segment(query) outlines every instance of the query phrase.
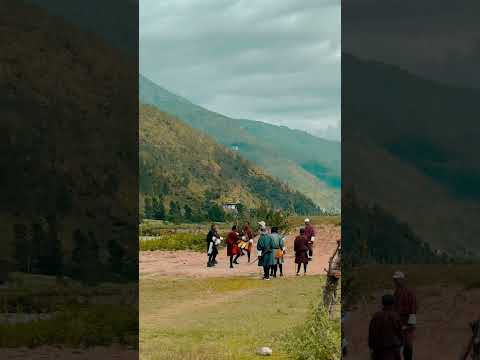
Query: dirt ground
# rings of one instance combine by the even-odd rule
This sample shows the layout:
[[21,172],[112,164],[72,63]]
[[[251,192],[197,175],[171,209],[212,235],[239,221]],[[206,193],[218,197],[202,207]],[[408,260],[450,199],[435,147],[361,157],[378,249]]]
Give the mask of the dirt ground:
[[26,348],[22,349],[0,349],[0,359],[33,359],[37,360],[50,359],[83,360],[99,360],[110,359],[127,360],[138,359],[138,351],[134,350],[127,350],[120,346],[100,347],[89,348],[84,350],[82,349],[72,349],[48,346],[44,346],[33,349]]
[[[417,326],[416,339],[414,345],[414,359],[433,359],[444,360],[459,359],[466,345],[471,334],[468,323],[480,315],[480,289],[466,290],[462,288],[451,286],[433,286],[429,287],[422,287],[416,290],[418,302]],[[389,290],[375,294],[372,298],[362,302],[357,309],[347,315],[344,325],[344,331],[349,343],[349,354],[348,359],[363,360],[370,359],[367,345],[369,321],[374,312],[378,310],[381,295]]]
[[[226,248],[221,248],[217,257],[218,265],[207,269],[207,257],[206,253],[202,253],[190,251],[141,251],[139,257],[139,271],[141,276],[155,275],[166,276],[201,277],[244,276],[261,276],[262,270],[257,264],[255,251],[257,238],[255,238],[251,256],[251,263],[248,263],[246,255],[239,258],[239,265],[236,265],[234,269],[229,269],[229,260],[226,254]],[[329,258],[334,251],[336,246],[336,239],[340,239],[340,227],[330,224],[327,224],[316,227],[316,240],[314,244],[314,254],[313,261],[309,263],[307,270],[307,274],[322,274],[327,266]],[[285,276],[295,276],[296,266],[294,262],[293,242],[297,232],[289,234],[286,241],[287,252],[285,256],[284,271]]]

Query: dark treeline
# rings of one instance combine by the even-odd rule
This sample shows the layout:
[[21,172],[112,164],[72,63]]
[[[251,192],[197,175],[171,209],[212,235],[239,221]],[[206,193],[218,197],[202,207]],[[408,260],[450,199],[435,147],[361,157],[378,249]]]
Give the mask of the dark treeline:
[[400,222],[393,216],[379,206],[368,207],[360,203],[353,191],[344,195],[342,202],[342,265],[348,267],[374,263],[387,264],[427,264],[449,262],[448,256],[444,254],[438,255],[432,250],[429,244],[424,242],[416,236],[408,225]]
[[79,228],[73,231],[71,235],[71,242],[66,243],[59,240],[56,221],[51,218],[39,218],[34,222],[30,223],[26,222],[18,223],[13,225],[13,232],[14,240],[12,246],[13,256],[7,265],[7,272],[17,271],[26,273],[48,275],[60,277],[65,276],[88,283],[94,284],[100,281],[131,281],[137,278],[137,268],[138,264],[135,258],[129,255],[121,240],[115,240],[114,233],[109,240],[97,238],[93,231],[85,231]]

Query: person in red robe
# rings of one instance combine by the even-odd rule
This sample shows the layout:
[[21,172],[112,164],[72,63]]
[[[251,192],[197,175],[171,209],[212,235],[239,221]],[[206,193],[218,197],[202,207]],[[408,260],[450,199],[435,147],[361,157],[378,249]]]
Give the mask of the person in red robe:
[[304,235],[308,241],[308,247],[309,249],[308,254],[310,261],[313,257],[313,244],[315,240],[315,230],[313,226],[310,222],[310,219],[306,218],[304,222],[305,222],[305,233]]
[[410,289],[405,286],[405,275],[397,270],[393,276],[393,280],[395,285],[394,300],[395,298],[395,310],[399,315],[404,333],[404,338],[405,342],[403,350],[403,356],[404,360],[413,360],[413,344],[415,333],[417,306],[416,294]]
[[[246,223],[243,229],[243,234],[245,237],[245,239],[248,243],[247,247],[245,249],[247,253],[248,258],[248,262],[250,263],[251,255],[251,251],[253,244],[253,242],[254,234],[249,222],[246,222]],[[243,249],[242,252],[243,254]]]
[[[233,264],[239,264],[237,261],[241,254],[240,250],[238,246],[239,238],[239,234],[237,233],[237,229],[236,225],[233,225],[232,228],[231,232],[228,233],[226,240],[227,250],[227,254],[230,258],[230,268],[234,268]],[[235,260],[234,258],[235,255]]]
[[400,351],[402,344],[403,333],[402,332],[402,327],[399,315],[394,309],[395,299],[393,295],[387,294],[382,297],[382,310],[374,314],[370,322],[369,328],[368,345],[371,351],[372,359],[377,360],[401,360],[401,355]]
[[308,247],[308,241],[305,235],[305,229],[301,228],[299,236],[296,237],[294,241],[295,262],[297,265],[297,270],[296,275],[299,276],[301,264],[303,264],[304,271],[304,275],[306,275],[308,262],[309,262],[308,255],[309,248]]

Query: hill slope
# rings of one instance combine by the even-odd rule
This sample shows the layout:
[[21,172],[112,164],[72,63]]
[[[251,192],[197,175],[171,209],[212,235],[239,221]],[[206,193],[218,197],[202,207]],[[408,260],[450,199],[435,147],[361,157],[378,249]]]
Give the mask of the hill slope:
[[[480,225],[477,220],[480,214],[478,179],[480,167],[479,159],[468,155],[473,153],[480,134],[478,126],[473,125],[480,115],[480,110],[474,106],[478,91],[453,87],[422,79],[398,68],[375,62],[365,62],[345,54],[342,59],[342,70],[348,85],[343,86],[342,113],[344,141],[342,151],[344,158],[343,168],[345,191],[354,188],[364,202],[377,203],[400,220],[409,224],[414,232],[434,247],[462,254],[473,250],[480,254],[480,246],[476,240],[480,234]],[[368,91],[363,86],[368,82]]]
[[194,104],[189,101],[166,90],[140,75],[139,84],[140,101],[155,106],[187,122],[193,127],[202,131],[213,137],[216,141],[228,147],[237,149],[247,159],[259,165],[273,175],[309,197],[322,207],[340,209],[340,143],[321,139],[301,131],[290,129],[286,127],[272,125],[256,121],[233,119],[205,109]]
[[178,201],[181,206],[187,204],[193,209],[199,209],[207,199],[220,204],[226,202],[240,202],[248,207],[257,207],[263,202],[278,208],[290,208],[299,213],[315,213],[318,209],[313,202],[300,193],[292,191],[242,158],[238,153],[218,144],[211,138],[170,115],[159,110],[154,106],[140,105],[140,114],[139,143],[140,149],[140,195],[161,195],[167,204],[170,200]]

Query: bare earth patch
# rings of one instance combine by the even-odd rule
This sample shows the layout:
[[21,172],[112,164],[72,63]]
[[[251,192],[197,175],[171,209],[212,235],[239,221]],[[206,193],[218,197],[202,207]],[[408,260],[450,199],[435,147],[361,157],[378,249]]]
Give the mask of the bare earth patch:
[[[417,327],[416,340],[414,344],[414,357],[418,359],[458,359],[465,348],[471,334],[468,323],[479,316],[480,293],[479,289],[467,291],[457,286],[439,286],[422,287],[416,290],[419,306],[417,317]],[[350,313],[345,323],[345,331],[349,344],[349,351],[353,359],[362,360],[369,360],[369,355],[367,342],[368,336],[368,327],[371,316],[379,309],[380,296],[387,291],[376,293],[371,299],[365,299],[354,311]]]
[[[202,253],[191,251],[141,251],[139,257],[139,271],[141,276],[149,275],[193,277],[212,277],[235,276],[261,276],[262,272],[261,268],[257,266],[256,253],[253,249],[251,257],[251,263],[248,263],[246,255],[239,258],[240,265],[236,265],[234,269],[229,269],[229,260],[226,254],[226,249],[221,249],[217,259],[219,263],[216,267],[206,268],[207,260],[206,252]],[[327,224],[316,227],[317,234],[314,246],[314,260],[308,264],[307,274],[323,274],[325,269],[328,265],[328,261],[336,246],[336,240],[340,238],[340,227],[331,224]],[[285,257],[284,272],[286,276],[295,276],[296,266],[294,262],[293,242],[295,237],[298,232],[288,234],[286,243],[287,249],[287,253]],[[253,246],[256,247],[256,238]]]

